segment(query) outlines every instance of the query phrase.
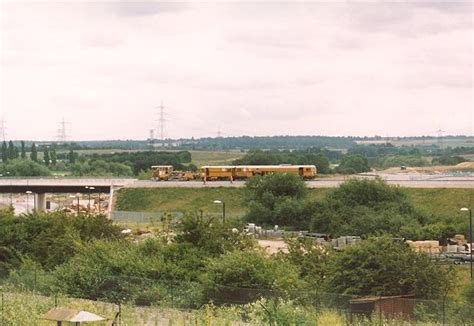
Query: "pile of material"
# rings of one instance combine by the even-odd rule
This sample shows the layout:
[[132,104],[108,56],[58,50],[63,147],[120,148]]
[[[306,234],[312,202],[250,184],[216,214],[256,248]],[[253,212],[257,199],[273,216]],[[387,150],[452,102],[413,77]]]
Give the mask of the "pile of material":
[[406,242],[412,250],[417,251],[415,252],[420,252],[432,254],[440,254],[441,252],[441,248],[439,244],[439,241],[435,240],[415,241],[407,240]]

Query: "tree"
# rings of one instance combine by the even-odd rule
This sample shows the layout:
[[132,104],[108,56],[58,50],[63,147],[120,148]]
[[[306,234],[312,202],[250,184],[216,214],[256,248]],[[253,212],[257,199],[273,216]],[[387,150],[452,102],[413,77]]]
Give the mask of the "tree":
[[394,236],[406,237],[409,231],[413,237],[412,229],[421,229],[425,217],[416,211],[403,189],[386,184],[383,180],[363,180],[351,179],[329,193],[325,199],[313,204],[310,229],[317,232],[328,233],[335,236],[342,235],[356,235],[361,236],[374,235],[380,232],[390,233]]
[[39,162],[38,161],[37,151],[36,146],[34,142],[31,147],[30,154],[30,159],[35,162]]
[[275,259],[257,250],[236,250],[212,259],[208,263],[206,267],[206,273],[204,277],[204,282],[207,294],[212,299],[229,299],[229,295],[233,296],[235,290],[241,288],[249,289],[245,296],[241,296],[241,300],[249,301],[253,301],[265,294],[266,290],[287,291],[296,290],[301,284],[298,278],[298,272],[296,268],[288,262]]
[[78,156],[77,153],[76,153],[71,149],[68,154],[68,160],[70,164],[74,164],[76,161]]
[[348,247],[333,256],[328,267],[327,282],[328,289],[341,293],[355,295],[396,295],[415,294],[416,297],[434,299],[444,296],[452,282],[453,276],[445,272],[443,268],[433,263],[428,255],[412,251],[407,245],[386,237],[370,238],[356,245]]
[[55,166],[57,163],[57,154],[55,149],[53,147],[50,152],[50,157],[52,165]]
[[22,159],[26,159],[26,155],[25,142],[23,141],[21,141],[21,157]]
[[36,162],[29,160],[16,159],[14,160],[10,160],[3,166],[4,172],[12,176],[47,176],[51,174],[48,168]]
[[13,159],[18,158],[18,150],[14,145],[12,141],[9,141],[7,153],[8,159]]
[[50,164],[50,156],[48,148],[45,148],[43,152],[44,156],[43,159],[46,166],[49,166]]
[[2,162],[4,162],[4,163],[8,161],[8,152],[7,145],[5,141],[3,141],[2,146],[2,154],[1,152],[2,158]]
[[306,183],[298,176],[289,174],[271,174],[261,177],[253,177],[246,182],[246,190],[245,201],[249,209],[246,219],[251,222],[261,223],[269,225],[277,224],[298,226],[310,214],[306,214],[304,199],[307,193]]
[[344,156],[336,170],[339,173],[346,174],[350,174],[366,172],[370,171],[370,169],[367,158],[365,156],[358,154],[353,155],[348,155]]

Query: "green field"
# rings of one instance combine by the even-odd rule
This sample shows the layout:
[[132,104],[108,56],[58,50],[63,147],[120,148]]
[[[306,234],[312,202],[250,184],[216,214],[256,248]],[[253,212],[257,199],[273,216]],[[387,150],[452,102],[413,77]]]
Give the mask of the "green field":
[[[155,188],[151,189],[139,188],[128,188],[119,190],[115,210],[124,211],[150,212],[173,211],[198,211],[202,209],[206,214],[220,214],[220,206],[212,203],[215,199],[226,202],[226,212],[228,216],[241,216],[245,214],[244,195],[244,188],[232,188],[216,187],[214,188]],[[463,218],[459,208],[469,206],[474,206],[474,189],[426,189],[406,188],[406,192],[416,208],[423,213],[430,215],[454,215]],[[309,197],[316,200],[322,199],[332,189],[328,188],[319,188],[309,190]]]
[[[244,156],[245,152],[235,150],[231,151],[196,151],[190,150],[191,155],[192,159],[192,163],[199,167],[203,165],[222,165],[231,164],[235,160],[240,158]],[[135,150],[113,149],[87,149],[85,150],[77,150],[76,152],[80,155],[89,155],[96,154],[103,155],[116,153],[131,152],[148,151],[146,150]],[[163,151],[170,152],[177,152],[177,150],[162,149]],[[58,153],[65,153],[68,151],[58,151]],[[39,157],[41,157],[42,153],[38,153]]]
[[192,163],[199,167],[205,165],[227,165],[231,164],[234,160],[238,159],[244,156],[245,154],[244,152],[236,151],[190,151],[192,159]]
[[474,137],[452,138],[443,138],[439,139],[436,137],[428,139],[423,139],[425,140],[419,138],[415,139],[393,139],[385,140],[387,139],[379,140],[367,140],[357,141],[357,143],[362,145],[375,144],[384,144],[388,142],[395,146],[424,146],[437,145],[444,149],[448,147],[453,147],[451,148],[460,147],[474,147]]

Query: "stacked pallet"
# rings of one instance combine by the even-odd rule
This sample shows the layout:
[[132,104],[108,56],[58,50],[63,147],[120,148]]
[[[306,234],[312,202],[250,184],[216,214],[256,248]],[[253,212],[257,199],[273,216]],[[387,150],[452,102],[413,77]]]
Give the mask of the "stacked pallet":
[[441,248],[439,244],[439,241],[435,240],[415,241],[408,240],[406,242],[412,250],[416,251],[417,252],[421,252],[431,254],[437,254],[441,253]]

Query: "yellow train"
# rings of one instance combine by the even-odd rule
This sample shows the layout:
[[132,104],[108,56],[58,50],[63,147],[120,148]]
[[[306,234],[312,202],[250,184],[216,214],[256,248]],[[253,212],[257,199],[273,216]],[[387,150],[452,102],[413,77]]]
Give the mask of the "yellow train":
[[280,173],[284,173],[298,175],[307,180],[313,179],[316,177],[317,171],[316,166],[312,165],[245,165],[247,166],[239,165],[234,166],[205,166],[201,167],[201,178],[203,181],[224,180],[243,180],[255,176],[263,176],[269,174]]
[[195,173],[187,171],[174,171],[173,166],[171,165],[159,165],[151,167],[152,171],[152,178],[156,181],[166,181],[171,180],[188,181],[196,179],[197,175]]
[[178,171],[174,171],[171,165],[152,166],[152,176],[155,181],[159,181],[178,180],[182,181],[197,180],[209,181],[224,180],[244,180],[254,176],[262,176],[277,173],[285,173],[297,175],[306,180],[310,180],[315,178],[317,174],[316,166],[312,165],[255,165],[215,166],[202,166],[199,173]]

